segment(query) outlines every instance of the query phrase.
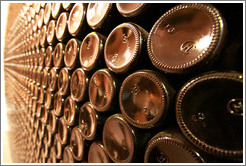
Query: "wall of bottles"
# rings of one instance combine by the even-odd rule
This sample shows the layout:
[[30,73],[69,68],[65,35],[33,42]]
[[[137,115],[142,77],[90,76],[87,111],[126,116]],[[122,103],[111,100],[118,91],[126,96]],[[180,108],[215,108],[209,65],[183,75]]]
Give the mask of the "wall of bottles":
[[28,3],[23,6],[6,36],[4,62],[6,101],[8,105],[8,120],[11,127],[10,131],[11,152],[13,161],[19,163],[69,163],[73,162],[84,163],[108,163],[112,162],[135,163],[192,163],[203,162],[226,163],[243,162],[243,19],[243,3],[196,4],[158,3],[147,4],[142,3]]

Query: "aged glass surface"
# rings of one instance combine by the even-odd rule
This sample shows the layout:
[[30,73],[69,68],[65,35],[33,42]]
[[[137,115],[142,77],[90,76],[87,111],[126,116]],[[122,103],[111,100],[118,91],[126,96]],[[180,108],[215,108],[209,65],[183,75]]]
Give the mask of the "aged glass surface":
[[117,4],[117,8],[120,13],[121,14],[126,17],[133,17],[139,14],[140,12],[141,14],[141,10],[148,4],[144,3],[117,3],[116,6]]
[[138,53],[140,45],[140,35],[137,28],[133,25],[129,23],[123,23],[115,28],[110,34],[107,39],[105,45],[104,53],[105,61],[109,69],[110,69],[115,72],[123,72],[127,70],[129,66],[130,66],[136,57]]
[[97,118],[96,111],[91,104],[92,103],[86,102],[81,108],[79,114],[79,127],[81,130],[83,137],[88,140],[94,140],[96,136],[97,122]]
[[97,33],[93,32],[89,34],[88,34],[84,39],[81,45],[80,50],[80,63],[83,69],[88,70],[88,71],[94,68],[98,60],[101,53],[101,42],[99,37]]
[[108,153],[111,159],[116,162],[131,162],[133,156],[134,150],[134,137],[133,132],[127,122],[123,120],[122,115],[120,115],[116,114],[108,118],[106,122],[105,123],[103,131],[103,142]]
[[102,143],[98,142],[93,142],[90,147],[88,154],[88,162],[91,163],[110,163],[110,160],[106,152]]
[[59,17],[57,21],[56,30],[56,36],[59,41],[62,41],[66,34],[67,26],[67,22],[69,14],[66,12],[64,12],[60,14]]
[[100,69],[102,70],[99,70],[95,73],[93,75],[90,80],[89,87],[89,95],[90,101],[93,105],[98,111],[106,111],[110,106],[115,92],[115,86],[114,81],[108,70],[104,69]]
[[73,157],[77,160],[82,160],[84,153],[84,140],[82,136],[81,131],[78,127],[74,127],[76,128],[73,128],[71,135],[70,142],[71,147],[72,145],[72,151]]
[[78,52],[79,44],[77,39],[73,38],[71,39],[70,39],[66,45],[65,50],[64,58],[64,62],[67,67],[72,69],[73,67],[74,69],[76,62],[77,64],[76,60],[78,59]]
[[82,70],[84,69],[79,68],[77,69],[76,69],[72,75],[71,80],[70,89],[72,98],[76,101],[78,101],[78,102],[83,100],[86,96],[87,95],[86,92],[88,85],[89,80],[88,79],[84,71]]
[[68,29],[71,35],[72,34],[74,37],[77,34],[81,27],[83,23],[85,16],[85,8],[83,4],[82,3],[78,3],[74,5],[70,13],[68,21]]
[[[243,109],[242,97],[243,99],[242,75],[233,72],[231,73],[212,73],[195,78],[186,84],[184,86],[181,90],[176,105],[176,113],[179,124],[184,134],[190,139],[195,138],[199,144],[194,143],[206,152],[222,156],[228,156],[236,158],[241,156],[242,154],[243,141],[242,130],[243,117],[241,113],[243,113]],[[193,100],[192,104],[189,103]]]
[[87,16],[86,14],[87,21],[89,25],[90,26],[94,29],[95,29],[101,26],[103,23],[108,14],[109,10],[111,9],[112,5],[111,3],[89,3],[88,7],[87,8]]
[[217,10],[212,6],[204,4],[195,4],[185,5],[185,4],[174,8],[166,13],[156,22],[151,31],[148,41],[148,51],[153,64],[160,69],[167,72],[184,72],[193,66],[202,61],[207,61],[213,57],[220,47],[220,45],[223,41],[225,25],[224,26],[224,21]]

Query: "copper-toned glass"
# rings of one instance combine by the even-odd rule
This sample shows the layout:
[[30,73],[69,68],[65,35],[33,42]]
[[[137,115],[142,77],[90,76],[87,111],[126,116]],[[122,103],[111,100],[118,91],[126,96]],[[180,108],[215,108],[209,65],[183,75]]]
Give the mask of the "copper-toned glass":
[[51,8],[51,3],[46,3],[46,4],[44,12],[44,24],[47,25],[48,25],[49,22],[51,18],[52,9]]
[[53,61],[54,67],[58,68],[59,69],[64,66],[64,51],[65,45],[62,43],[58,43],[55,48],[53,54]]
[[122,84],[120,91],[119,99],[120,103],[120,106],[122,113],[128,122],[137,127],[142,128],[151,128],[157,125],[157,123],[163,123],[168,110],[170,101],[172,98],[173,94],[172,90],[168,84],[164,77],[163,77],[158,73],[154,71],[148,70],[142,70],[133,73],[126,78]]
[[63,163],[74,163],[74,159],[72,153],[72,146],[66,146],[63,153]]
[[38,27],[40,30],[43,25],[44,17],[44,10],[42,7],[39,12],[38,26]]
[[41,70],[44,66],[44,60],[46,55],[45,54],[46,51],[45,48],[41,48],[40,51],[38,59],[39,61],[39,68],[41,68]]
[[111,159],[115,162],[127,163],[132,162],[134,156],[135,150],[136,139],[134,133],[134,132],[130,125],[126,122],[121,114],[117,114],[110,116],[106,121],[104,125],[103,132],[103,143],[107,152],[107,153]]
[[57,43],[56,32],[56,22],[55,20],[51,20],[48,24],[47,31],[47,43],[50,45],[55,45]]
[[52,61],[53,63],[53,47],[52,46],[48,46],[46,50],[45,58],[44,62],[45,60],[45,65],[47,68],[51,68],[53,65]]
[[109,34],[105,44],[104,55],[104,56],[107,67],[114,72],[119,73],[123,73],[129,71],[130,68],[134,67],[135,63],[139,60],[139,56],[140,56],[142,45],[147,38],[148,34],[148,32],[144,30],[144,29],[133,23],[124,23],[119,25]]
[[64,39],[68,37],[68,27],[67,22],[69,15],[69,13],[68,12],[65,12],[61,13],[57,21],[56,30],[56,37],[59,41],[63,41]]
[[54,95],[52,91],[49,90],[51,89],[47,89],[46,93],[45,94],[45,107],[48,109],[52,109],[53,107],[53,101]]
[[47,26],[45,25],[43,25],[40,32],[40,39],[39,37],[41,47],[46,47],[47,45]]
[[63,105],[65,100],[59,92],[58,90],[55,94],[54,99],[54,108],[55,114],[56,116],[60,116],[63,115]]
[[70,39],[66,45],[65,50],[64,58],[64,62],[67,68],[72,69],[76,67],[79,63],[78,60],[80,44],[81,42],[75,38],[71,38],[73,39]]
[[74,4],[75,3],[62,3],[63,10],[64,9],[67,11],[71,10]]
[[66,123],[64,117],[61,117],[58,122],[58,137],[62,144],[63,145],[67,144],[68,142],[69,144],[69,138],[71,133],[71,129]]
[[81,129],[81,133],[84,138],[88,140],[93,140],[97,137],[95,136],[100,134],[98,133],[97,132],[98,126],[101,125],[98,118],[99,118],[96,111],[93,107],[90,102],[86,102],[81,108],[79,114],[79,128]]
[[213,73],[205,74],[196,77],[185,84],[181,89],[178,95],[176,105],[176,118],[183,133],[191,142],[204,151],[213,155],[226,158],[233,158],[242,159],[243,151],[243,132],[242,128],[243,118],[243,75],[236,72],[215,72]]
[[53,92],[57,90],[57,84],[58,80],[59,70],[55,67],[51,68],[51,69],[49,73],[50,73],[49,86],[50,91],[52,91]]
[[153,137],[149,142],[146,149],[145,154],[144,161],[148,163],[201,163],[205,162],[204,160],[198,152],[191,146],[187,142],[182,134],[182,133],[177,132],[180,130],[174,131],[168,131],[164,130],[163,132],[160,132]]
[[81,3],[76,3],[73,7],[70,13],[68,21],[68,30],[71,35],[74,36],[78,35],[78,33],[82,31],[82,29],[86,26],[83,24],[86,24],[85,15],[86,17],[86,8],[85,4]]
[[96,110],[104,112],[110,110],[110,108],[113,104],[113,100],[116,94],[116,87],[115,78],[113,77],[111,72],[107,69],[101,69],[96,72],[93,75],[90,80],[89,87],[89,95],[90,101],[94,108],[96,108]]
[[208,65],[211,59],[216,59],[216,55],[220,49],[223,43],[225,35],[226,30],[225,21],[220,12],[216,8],[209,4],[204,4],[199,3],[195,4],[184,4],[178,5],[168,11],[160,17],[153,27],[148,38],[148,51],[150,59],[155,67],[163,71],[173,73],[184,73],[194,71],[197,67],[202,68],[202,66]]
[[88,156],[88,163],[110,163],[112,162],[109,157],[102,142],[97,141],[92,143],[89,149]]
[[56,133],[58,128],[57,125],[58,127],[57,123],[58,125],[58,119],[55,114],[55,112],[56,111],[53,110],[49,111],[48,116],[48,121],[47,130],[52,133]]
[[90,32],[84,39],[80,47],[80,52],[79,57],[80,63],[83,69],[87,71],[90,71],[101,65],[100,62],[102,58],[103,54],[104,45],[106,38],[106,37],[96,32]]
[[87,13],[86,18],[89,26],[94,29],[98,29],[101,28],[105,20],[107,20],[109,16],[109,13],[112,7],[112,3],[89,3],[88,7],[87,8]]
[[52,6],[52,16],[55,20],[56,19],[58,18],[60,14],[63,9],[62,7],[62,3],[53,3]]
[[88,95],[87,90],[88,89],[89,79],[87,75],[82,68],[77,68],[73,73],[71,79],[70,88],[71,96],[75,101],[79,102],[87,98],[86,96]]
[[74,159],[78,160],[76,161],[81,161],[85,156],[85,149],[86,143],[81,133],[81,131],[78,127],[74,127],[71,134],[70,141],[70,145],[72,148],[72,152]]
[[146,7],[148,5],[145,3],[117,3],[116,6],[120,14],[124,16],[125,17],[134,17],[141,13]]
[[58,80],[58,90],[62,96],[64,96],[68,95],[70,91],[69,90],[70,81],[71,77],[71,73],[70,73],[69,69],[65,68],[62,68],[59,73]]
[[64,114],[63,112],[65,121],[69,126],[72,126],[76,124],[77,122],[76,120],[78,116],[79,108],[78,103],[77,103],[73,100],[71,96],[68,96],[65,101],[64,104]]

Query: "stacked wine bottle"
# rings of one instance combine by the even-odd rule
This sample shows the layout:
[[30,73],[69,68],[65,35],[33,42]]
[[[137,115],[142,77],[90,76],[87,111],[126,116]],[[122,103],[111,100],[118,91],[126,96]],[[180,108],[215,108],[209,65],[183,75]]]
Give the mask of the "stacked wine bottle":
[[11,128],[10,140],[12,157],[14,162],[23,163],[88,163],[108,163],[112,162],[131,163],[195,163],[200,162],[229,163],[243,162],[243,15],[243,4],[235,3],[202,4],[198,3],[180,4],[168,3],[29,3],[24,5],[6,37],[6,46],[4,52],[5,94],[8,111],[8,118]]

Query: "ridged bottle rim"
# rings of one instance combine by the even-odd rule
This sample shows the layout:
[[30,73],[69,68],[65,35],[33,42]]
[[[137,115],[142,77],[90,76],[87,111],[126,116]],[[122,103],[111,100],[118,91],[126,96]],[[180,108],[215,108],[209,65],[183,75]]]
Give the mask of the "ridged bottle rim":
[[[111,159],[112,161],[116,162],[127,163],[131,162],[134,156],[134,154],[136,149],[135,145],[136,147],[136,139],[135,134],[133,130],[130,126],[124,119],[124,117],[120,114],[115,114],[111,116],[106,120],[103,130],[103,143],[105,147],[107,153]],[[130,134],[130,141],[133,146],[129,147],[131,148],[129,151],[130,154],[129,155],[125,160],[118,160],[114,158],[110,152],[108,152],[105,140],[104,137],[105,139],[105,128],[107,127],[111,127],[107,125],[109,124],[108,123],[114,119],[117,120],[124,124],[124,125],[128,130],[128,131]]]
[[173,137],[174,138],[168,137],[170,136],[160,137],[156,137],[154,136],[149,142],[147,145],[144,157],[144,162],[147,163],[148,163],[149,155],[151,153],[152,149],[161,144],[169,144],[176,147],[181,149],[188,153],[189,153],[190,156],[199,162],[204,162],[204,160],[200,157],[198,153],[193,150],[189,148],[183,143],[179,140]]
[[88,162],[94,162],[91,156],[95,156],[94,155],[92,152],[93,149],[100,149],[100,151],[104,153],[104,157],[103,158],[108,162],[106,163],[110,163],[110,159],[107,153],[103,144],[98,141],[96,141],[92,143],[89,149],[88,154]]
[[[141,52],[142,44],[142,36],[140,31],[138,27],[135,23],[130,22],[126,22],[119,25],[112,30],[106,40],[105,44],[104,53],[104,57],[107,67],[112,71],[116,73],[121,73],[125,72],[129,69],[131,65],[140,53]],[[108,50],[110,46],[108,44],[111,37],[112,39],[112,35],[119,29],[121,29],[122,28],[127,28],[133,32],[135,45],[133,49],[134,49],[133,54],[132,52],[131,58],[126,61],[128,61],[124,66],[124,64],[119,67],[112,66],[110,62],[110,60],[108,60],[107,53],[107,48]]]
[[[99,34],[100,33],[94,32],[92,32],[88,34],[83,40],[80,47],[79,57],[80,63],[83,69],[87,71],[89,71],[93,69],[94,67],[95,69],[96,64],[99,59],[100,56],[103,56],[101,55],[103,51],[104,46],[103,48],[103,43],[101,38]],[[89,38],[94,38],[98,41],[96,42],[98,47],[95,48],[96,51],[97,49],[97,54],[93,54],[92,56],[95,56],[95,62],[90,65],[87,65],[87,66],[84,64],[82,55],[84,55],[84,52],[81,51],[83,51],[83,47],[86,43],[86,40]]]
[[64,52],[65,44],[63,43],[57,43],[57,45],[55,47],[53,54],[53,65],[58,68],[61,68],[62,65],[64,60]]
[[84,139],[82,135],[81,129],[77,126],[78,127],[74,127],[72,130],[70,140],[70,144],[73,148],[72,142],[73,144],[73,138],[76,142],[77,147],[78,151],[76,155],[74,152],[73,150],[72,153],[72,154],[74,158],[75,159],[79,161],[83,159],[85,151],[84,152],[84,148],[85,144]]
[[[168,108],[169,98],[167,90],[165,86],[161,80],[153,73],[156,73],[150,70],[141,70],[136,72],[135,72],[128,76],[123,82],[120,89],[119,95],[119,99],[120,109],[122,113],[122,114],[129,123],[136,127],[143,128],[151,128],[161,119],[163,115],[166,110],[164,109]],[[128,115],[123,105],[122,100],[123,89],[131,79],[135,77],[136,76],[145,77],[154,83],[158,89],[162,102],[162,108],[156,116],[151,120],[145,123],[141,123],[134,120],[130,117]]]
[[[56,26],[56,31],[55,35],[56,33],[56,38],[60,41],[62,41],[64,38],[66,34],[66,31],[68,27],[67,22],[69,14],[68,12],[63,12],[59,15]],[[60,28],[62,32],[61,34],[60,32]]]
[[[101,69],[97,71],[96,71],[92,76],[90,80],[88,90],[89,88],[89,97],[90,102],[97,111],[101,112],[108,111],[106,110],[110,109],[111,103],[112,105],[113,97],[115,96],[116,90],[116,85],[115,81],[112,76],[112,75],[109,70],[110,69]],[[108,102],[103,106],[99,106],[94,103],[91,98],[92,98],[90,91],[90,90],[92,87],[92,82],[94,79],[96,75],[99,75],[97,74],[102,74],[106,77],[107,77],[110,88],[109,92],[110,94],[111,95],[106,97],[109,98]]]
[[69,162],[73,163],[74,161],[73,155],[71,154],[73,154],[72,151],[72,147],[73,146],[69,145],[64,148],[63,158],[63,162],[65,158],[66,160],[66,157],[68,161],[65,162]]
[[47,41],[49,45],[53,45],[53,43],[56,37],[56,22],[57,24],[56,20],[52,20],[48,23],[47,32]]
[[[181,73],[185,72],[195,65],[202,62],[205,59],[211,59],[214,55],[212,54],[216,53],[221,45],[223,39],[225,34],[225,28],[224,26],[225,22],[221,14],[216,8],[209,4],[192,3],[190,4],[181,4],[174,7],[161,16],[154,25],[151,30],[148,39],[147,44],[147,48],[149,56],[154,66],[161,70],[165,71],[166,72],[177,73]],[[195,59],[187,63],[180,65],[168,66],[170,65],[165,64],[156,58],[153,52],[153,38],[160,24],[166,19],[170,16],[175,14],[177,11],[185,9],[190,9],[188,8],[197,9],[206,13],[210,19],[212,19],[213,24],[212,31],[212,39],[207,49],[203,50]]]
[[123,9],[120,5],[120,3],[116,3],[117,11],[118,9],[119,13],[125,17],[133,17],[138,15],[141,11],[142,10],[146,7],[147,4],[145,3],[139,3],[137,7],[130,10]]
[[223,79],[232,80],[243,83],[243,77],[240,73],[232,72],[214,72],[216,73],[211,73],[200,76],[195,78],[189,82],[184,85],[179,92],[177,96],[176,109],[176,119],[181,130],[184,135],[195,145],[204,151],[208,153],[216,156],[233,158],[242,157],[243,153],[243,150],[228,150],[224,149],[214,146],[210,145],[203,141],[197,138],[190,130],[185,123],[182,114],[182,102],[187,92],[195,86],[201,82],[209,80],[214,80]]
[[60,137],[58,137],[61,142],[63,145],[67,143],[68,141],[68,137],[67,139],[68,135],[68,126],[65,121],[64,117],[63,117],[59,119],[58,126],[58,136]]
[[[92,140],[95,139],[97,126],[97,119],[96,110],[95,110],[90,102],[86,102],[80,109],[79,116],[79,128],[80,128],[82,132],[81,133],[84,138],[88,140]],[[88,134],[84,132],[84,127],[86,127],[82,124],[82,119],[83,117],[82,112],[85,110],[90,114],[89,117],[90,118],[92,122],[95,122],[91,125],[93,126],[91,130],[91,128],[92,127],[87,124],[85,125],[87,125],[86,128],[88,128],[88,130],[90,130],[89,134]],[[87,110],[89,109],[85,107],[89,107],[90,110]]]
[[[77,107],[75,102],[72,98],[71,96],[68,96],[64,102],[64,110],[63,108],[64,114],[64,119],[67,124],[67,125],[72,126],[75,122],[76,107]],[[67,114],[68,114],[66,117],[66,113],[66,112],[70,112],[68,113]]]
[[[80,46],[78,45],[80,45],[80,41],[76,38],[71,38],[67,43],[65,47],[64,54],[64,62],[66,67],[70,69],[73,69],[74,68],[76,64],[78,59]],[[70,52],[71,50],[69,49],[72,49],[72,52]]]
[[45,65],[48,69],[52,66],[53,58],[53,47],[52,46],[48,46],[46,49],[45,59],[44,62],[45,60]]
[[56,116],[61,116],[63,109],[63,104],[64,100],[60,94],[58,90],[55,94],[54,99],[54,112]]
[[66,95],[67,91],[69,88],[70,80],[70,76],[68,68],[65,67],[61,69],[58,76],[58,90],[62,96]]
[[[88,86],[89,82],[88,78],[86,74],[82,68],[77,68],[73,73],[71,77],[71,81],[70,88],[71,96],[74,100],[78,102],[84,99],[86,95],[86,93]],[[75,84],[78,86],[74,87],[73,82],[73,78],[76,77],[77,74],[77,77],[78,77],[82,76],[80,77],[82,78],[77,78],[80,83],[84,84],[80,87],[80,90],[78,84]],[[77,93],[75,94],[74,95],[73,89],[77,89]],[[77,94],[79,93],[80,95]],[[78,92],[79,91],[81,92]]]
[[47,25],[51,17],[51,3],[46,3],[44,11],[44,24]]
[[[68,29],[69,33],[73,36],[77,35],[81,28],[84,23],[86,12],[86,10],[84,4],[78,3],[76,3],[71,10],[69,15],[68,22]],[[72,24],[71,22],[72,16],[73,18],[74,10],[76,10],[78,6],[79,9],[80,7],[81,12],[81,16],[80,16],[81,18],[79,19],[81,19],[79,23],[79,26],[78,27],[74,27],[77,29],[74,29],[71,24]]]
[[89,26],[93,29],[97,29],[101,27],[102,27],[103,24],[108,15],[111,10],[112,6],[112,3],[97,3],[97,4],[101,4],[105,5],[105,4],[107,5],[106,8],[105,14],[104,12],[103,15],[104,13],[103,17],[102,17],[98,20],[96,22],[92,22],[89,18],[89,13],[88,11],[91,10],[90,7],[92,4],[93,3],[89,3],[88,8],[87,6],[87,12],[86,19],[88,23]]

